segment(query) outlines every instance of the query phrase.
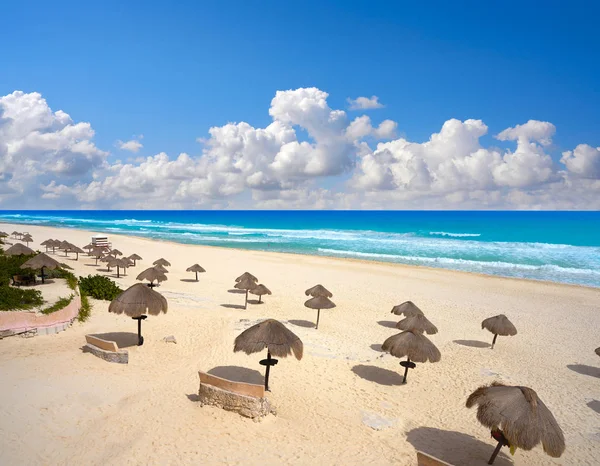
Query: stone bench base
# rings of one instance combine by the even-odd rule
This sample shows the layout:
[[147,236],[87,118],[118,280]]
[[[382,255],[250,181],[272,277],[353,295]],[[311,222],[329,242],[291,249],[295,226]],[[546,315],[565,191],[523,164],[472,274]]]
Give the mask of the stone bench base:
[[102,359],[109,362],[124,364],[128,364],[128,350],[118,350],[117,352],[109,351],[105,350],[87,342],[83,347],[84,352],[89,352]]
[[201,383],[199,390],[199,400],[202,405],[208,405],[215,406],[230,411],[236,412],[242,416],[254,419],[259,419],[271,413],[275,414],[275,410],[271,406],[267,398],[258,398],[239,394],[206,384]]

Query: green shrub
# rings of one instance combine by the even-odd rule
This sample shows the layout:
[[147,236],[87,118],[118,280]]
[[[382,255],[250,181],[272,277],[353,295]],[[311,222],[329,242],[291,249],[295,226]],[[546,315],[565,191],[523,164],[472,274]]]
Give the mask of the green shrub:
[[87,295],[83,292],[81,292],[81,307],[78,316],[78,322],[83,322],[87,321],[91,314],[92,306]]
[[24,289],[6,286],[0,286],[0,311],[23,310],[27,310],[43,304],[43,299],[40,291],[31,289]]
[[60,310],[64,308],[71,303],[71,302],[74,298],[74,297],[73,293],[67,298],[61,298],[53,305],[41,310],[41,314],[42,313],[47,315]]
[[115,282],[104,276],[98,275],[90,275],[87,277],[80,277],[79,282],[81,293],[99,300],[106,300],[111,301],[117,297],[122,291]]
[[11,280],[14,275],[24,275],[33,274],[32,270],[24,270],[19,267],[34,255],[8,256],[2,254],[0,257],[0,286],[8,286]]

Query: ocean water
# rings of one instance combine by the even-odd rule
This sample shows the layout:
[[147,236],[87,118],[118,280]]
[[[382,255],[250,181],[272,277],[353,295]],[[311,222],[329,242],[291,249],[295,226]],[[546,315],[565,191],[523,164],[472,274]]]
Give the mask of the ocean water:
[[0,221],[18,223],[85,229],[109,233],[113,232],[193,244],[338,257],[343,257],[435,267],[503,276],[533,279],[600,287],[600,212],[500,212],[478,211],[0,211]]

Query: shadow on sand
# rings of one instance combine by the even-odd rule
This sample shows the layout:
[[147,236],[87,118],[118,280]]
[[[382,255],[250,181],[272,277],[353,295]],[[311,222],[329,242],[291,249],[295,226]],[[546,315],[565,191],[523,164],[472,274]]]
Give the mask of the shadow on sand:
[[455,343],[459,345],[478,348],[487,348],[491,347],[491,344],[482,341],[474,340],[454,340],[453,343]]
[[396,329],[397,322],[395,321],[378,321],[377,323],[382,326],[388,328]]
[[183,278],[185,279],[180,279],[181,282],[185,282],[192,283],[198,282],[198,280],[192,279],[187,279]]
[[222,307],[230,309],[240,309],[244,310],[246,308],[242,305],[234,304],[220,304]]
[[117,344],[120,349],[130,347],[137,346],[138,342],[138,336],[136,333],[126,332],[111,332],[107,333],[97,333],[91,335],[104,340],[113,341]]
[[380,352],[385,352],[382,349],[382,344],[374,344],[370,345],[370,348],[375,351]]
[[257,305],[261,305],[265,303],[264,301],[259,301],[255,299],[249,299],[248,302],[250,304]]
[[587,405],[588,407],[597,413],[599,413],[600,415],[600,401],[596,400],[593,400],[587,403]]
[[244,290],[234,289],[230,289],[229,288],[228,293],[237,294],[244,294],[247,292]]
[[239,366],[218,366],[209,370],[208,373],[212,375],[236,382],[240,382],[263,385],[264,383],[264,378],[262,374],[256,370],[246,368]]
[[600,368],[592,366],[585,365],[579,364],[574,364],[572,365],[566,365],[569,369],[580,374],[589,376],[597,378],[600,378]]
[[316,323],[305,320],[289,320],[288,322],[293,325],[306,328],[315,328],[315,324]]
[[[407,432],[406,437],[408,442],[412,444],[416,450],[422,451],[439,459],[455,465],[486,465],[493,452],[496,445],[490,437],[490,443],[483,442],[470,435],[458,432],[426,427],[420,427]],[[508,456],[501,450],[493,465],[502,466],[506,466],[513,465]],[[505,447],[503,450],[509,451]]]
[[187,394],[186,396],[190,401],[194,402],[198,402],[200,399],[199,400],[199,395],[196,393],[192,393],[194,394]]
[[363,365],[357,365],[352,368],[352,372],[353,372],[360,377],[366,380],[389,386],[396,385],[402,385],[403,378],[399,373],[386,369],[375,366]]

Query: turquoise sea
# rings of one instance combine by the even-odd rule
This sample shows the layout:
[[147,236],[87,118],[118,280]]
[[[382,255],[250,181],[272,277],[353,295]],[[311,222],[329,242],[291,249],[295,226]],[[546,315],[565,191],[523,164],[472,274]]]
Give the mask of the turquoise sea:
[[600,287],[600,212],[397,211],[143,211],[0,211],[0,221],[112,232],[184,243],[338,257],[345,257],[435,267],[495,275],[533,279]]

